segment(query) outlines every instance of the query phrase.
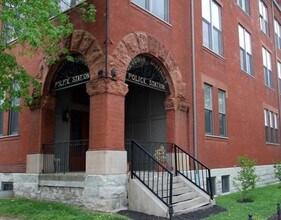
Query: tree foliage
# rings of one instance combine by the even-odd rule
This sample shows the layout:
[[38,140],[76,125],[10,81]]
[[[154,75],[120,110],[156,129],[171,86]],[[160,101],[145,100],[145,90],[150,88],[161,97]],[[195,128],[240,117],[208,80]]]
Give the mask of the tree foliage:
[[275,176],[279,181],[280,183],[281,181],[281,161],[278,162],[274,164],[275,172]]
[[245,156],[238,157],[238,162],[241,169],[238,173],[237,177],[234,178],[234,184],[241,193],[242,195],[242,200],[244,200],[248,199],[248,195],[249,191],[255,188],[258,180],[258,176],[255,173],[255,168],[256,162],[255,160],[251,160],[247,155],[243,155]]
[[[32,62],[32,57],[38,55],[38,53],[43,53],[49,64],[53,63],[57,59],[60,52],[67,53],[66,48],[60,48],[59,44],[62,39],[70,35],[73,29],[67,13],[63,13],[59,4],[70,2],[66,0],[0,0],[0,87],[0,97],[1,103],[0,110],[7,110],[11,107],[13,107],[12,103],[15,98],[22,98],[27,105],[32,101],[31,90],[40,91],[40,84],[32,77],[27,73],[24,67],[20,66],[16,58],[20,56],[27,56],[31,58],[30,62]],[[83,20],[87,22],[93,22],[95,18],[95,6],[86,2],[88,1],[83,1],[79,6],[74,9],[79,11],[82,15]],[[16,82],[19,89],[13,89]],[[20,47],[20,51],[14,49]],[[69,60],[72,57],[68,56]]]

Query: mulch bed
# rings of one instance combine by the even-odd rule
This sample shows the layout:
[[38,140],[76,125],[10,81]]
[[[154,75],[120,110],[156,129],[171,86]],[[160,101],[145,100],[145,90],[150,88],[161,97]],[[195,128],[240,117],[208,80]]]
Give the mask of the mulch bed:
[[[218,213],[226,211],[226,209],[218,206],[216,205],[212,206],[212,207],[196,211],[173,216],[173,220],[184,220],[188,219],[189,220],[197,220],[208,217],[209,216],[218,214]],[[118,214],[123,215],[130,218],[134,220],[166,220],[166,218],[149,215],[143,213],[132,211],[127,210],[123,210],[123,211],[118,212]]]

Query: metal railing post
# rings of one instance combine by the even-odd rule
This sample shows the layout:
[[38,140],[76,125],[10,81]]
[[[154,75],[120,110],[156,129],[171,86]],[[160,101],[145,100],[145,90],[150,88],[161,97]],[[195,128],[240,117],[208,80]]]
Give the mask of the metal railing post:
[[178,164],[177,157],[177,153],[175,144],[173,144],[174,152],[175,157],[174,155],[175,159],[174,157],[175,161],[175,174],[177,177],[178,173],[178,166],[177,168]]
[[211,173],[210,169],[208,169],[209,182],[210,196],[212,200],[213,198],[212,185],[211,177]]
[[131,140],[131,179],[133,179],[133,175],[134,165],[134,147],[133,146],[134,142],[135,141]]
[[169,197],[169,218],[172,219],[173,213],[173,205],[172,207],[173,203],[172,199],[173,193],[173,176],[172,174],[168,174],[170,175],[170,182]]

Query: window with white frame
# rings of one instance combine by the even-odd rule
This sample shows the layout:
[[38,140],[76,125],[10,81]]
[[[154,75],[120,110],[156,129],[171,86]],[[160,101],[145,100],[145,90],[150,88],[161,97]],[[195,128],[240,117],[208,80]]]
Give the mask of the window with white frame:
[[223,54],[222,39],[222,35],[221,14],[221,6],[216,3],[216,1],[212,0],[202,0],[202,14],[203,20],[202,24],[203,32],[203,45],[218,54],[222,56]]
[[274,22],[275,38],[275,44],[278,49],[281,49],[281,27],[279,22],[275,19],[274,18]]
[[63,12],[79,4],[85,0],[62,0],[59,2],[59,6],[60,6],[62,12]]
[[167,22],[169,22],[169,0],[131,0],[134,3],[139,6],[148,11],[157,17]]
[[281,64],[278,60],[277,65],[278,79],[279,91],[280,96],[281,94]]
[[243,11],[249,15],[250,15],[250,9],[249,0],[237,0],[237,3]]
[[[12,102],[12,107],[9,112],[8,127],[8,133],[9,135],[18,134],[18,128],[19,116],[19,112],[16,108],[20,105],[20,99],[18,98],[14,98],[14,100]],[[15,90],[19,90],[19,86],[16,82],[13,86],[14,91]]]
[[279,139],[278,122],[278,117],[277,113],[274,113],[274,112],[267,109],[264,109],[264,118],[265,124],[266,142],[269,143],[279,143]]
[[264,33],[268,35],[269,37],[269,31],[268,14],[268,10],[265,4],[262,0],[259,0],[259,6],[260,22],[260,27]]
[[226,122],[226,100],[225,91],[221,90],[219,90],[218,93],[219,117],[219,135],[225,137],[227,135]]
[[265,85],[271,88],[273,88],[273,83],[272,70],[271,55],[268,50],[263,47],[262,50],[263,63],[264,75]]
[[208,134],[213,134],[213,104],[212,100],[213,96],[212,91],[212,86],[208,85],[209,84],[204,84],[204,99],[205,117],[205,133]]
[[252,49],[251,40],[251,36],[243,27],[239,25],[238,29],[239,33],[239,39],[240,53],[240,57],[241,69],[250,75],[253,75],[253,66]]

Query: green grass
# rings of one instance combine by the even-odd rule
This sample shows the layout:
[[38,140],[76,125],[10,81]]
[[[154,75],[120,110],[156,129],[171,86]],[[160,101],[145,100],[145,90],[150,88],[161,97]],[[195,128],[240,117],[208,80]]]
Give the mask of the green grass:
[[228,211],[207,218],[205,219],[212,220],[220,220],[233,219],[238,220],[236,219],[247,220],[248,218],[248,214],[252,214],[255,220],[264,220],[268,218],[273,215],[276,211],[276,204],[281,202],[281,185],[280,184],[276,185],[271,185],[263,187],[257,188],[250,192],[249,197],[255,202],[251,203],[240,203],[236,201],[241,198],[241,194],[237,193],[221,196],[216,197],[216,204],[227,209]]
[[117,215],[100,213],[90,211],[80,208],[73,206],[60,203],[39,201],[35,200],[19,199],[0,199],[0,216],[11,217],[15,217],[23,219],[34,220],[51,220],[55,219],[62,220],[81,220],[85,219],[86,220],[90,219],[101,220],[128,220],[128,218]]

